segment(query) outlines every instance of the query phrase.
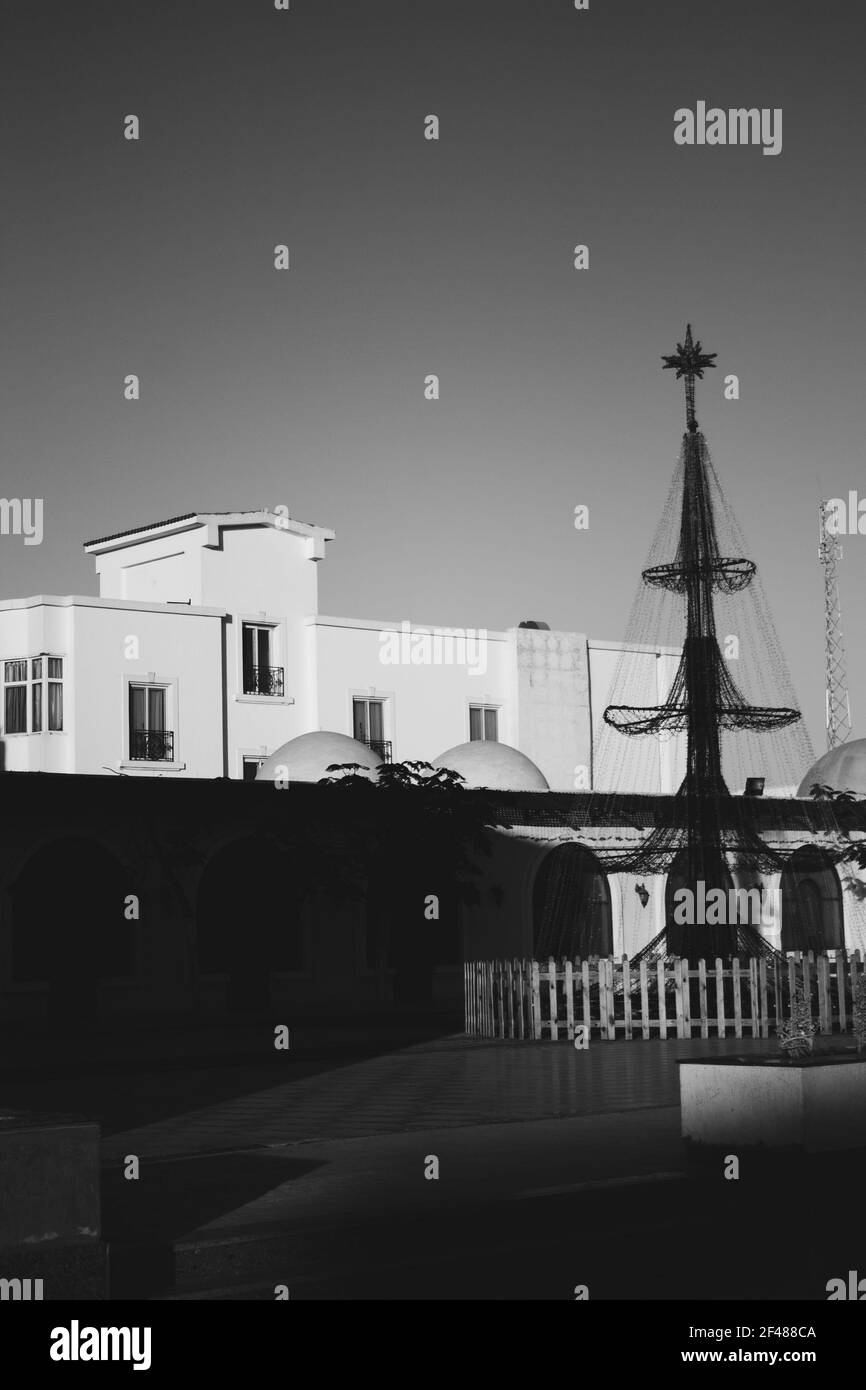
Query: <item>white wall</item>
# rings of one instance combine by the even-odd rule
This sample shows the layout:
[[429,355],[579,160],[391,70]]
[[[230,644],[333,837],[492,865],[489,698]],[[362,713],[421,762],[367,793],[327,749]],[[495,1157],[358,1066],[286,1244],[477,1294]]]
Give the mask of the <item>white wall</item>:
[[[146,597],[150,601],[202,604],[226,611],[225,650],[226,714],[229,776],[241,777],[244,756],[263,755],[317,724],[308,672],[308,636],[305,623],[317,610],[317,561],[310,556],[324,553],[323,546],[312,546],[309,538],[278,526],[236,523],[199,525],[173,534],[141,540],[130,537],[122,546],[96,557],[102,595]],[[273,627],[271,665],[284,669],[284,696],[244,695],[242,680],[242,622],[256,620]]]
[[[352,696],[373,695],[387,698],[385,737],[393,742],[393,761],[414,760],[433,761],[438,755],[469,740],[469,703],[499,705],[499,741],[511,744],[516,735],[510,666],[513,662],[513,651],[505,633],[488,633],[483,649],[486,656],[486,671],[473,674],[467,665],[384,664],[381,658],[384,648],[379,636],[380,632],[400,634],[401,623],[387,622],[379,623],[320,617],[309,623],[315,652],[315,680],[318,690],[318,709],[306,729],[325,729],[352,735]],[[433,628],[412,624],[411,633],[433,632]]]
[[[168,722],[174,733],[174,770],[164,774],[212,778],[223,774],[220,618],[188,611],[149,610],[130,604],[119,607],[93,607],[79,601],[72,611],[74,664],[72,678],[76,771],[97,772],[121,764],[128,775],[153,775],[130,762],[125,738],[128,722],[128,680],[147,678],[173,683],[168,698]],[[130,636],[138,638],[140,656],[131,660],[125,656]]]
[[[618,734],[603,723],[603,710],[615,699],[621,702],[624,691],[612,689],[624,645],[590,639],[589,644],[590,682],[594,744],[594,783],[602,790],[675,793],[685,774],[685,737],[677,734],[663,740]],[[679,652],[668,648],[629,648],[628,673],[630,688],[629,701],[638,706],[658,706],[666,699],[679,664]],[[634,785],[611,785],[618,769],[622,769]]]
[[510,629],[518,686],[519,748],[542,772],[553,790],[589,790],[591,766],[591,718],[587,640],[583,634],[534,629]]
[[[64,729],[60,732],[3,736],[6,769],[94,774],[123,769],[131,775],[153,775],[154,769],[128,764],[128,680],[150,678],[171,684],[169,724],[175,734],[174,768],[165,774],[211,778],[223,774],[220,614],[182,608],[176,612],[127,602],[63,596],[20,601],[20,606],[0,606],[0,661],[47,652],[64,659]],[[130,638],[138,640],[138,657],[125,654],[134,651]]]
[[[52,736],[9,736],[7,767],[96,772],[123,760],[127,704],[124,680],[133,675],[175,683],[177,762],[184,775],[240,777],[245,756],[264,756],[303,732],[324,728],[352,734],[352,696],[373,695],[387,699],[385,738],[392,741],[394,760],[432,759],[469,739],[469,704],[496,706],[500,741],[518,747],[536,762],[554,789],[573,789],[575,765],[589,763],[591,725],[598,728],[621,649],[619,644],[589,641],[579,634],[523,629],[486,633],[480,652],[433,651],[433,660],[416,664],[405,650],[392,663],[380,637],[392,633],[402,646],[404,624],[317,616],[317,566],[327,533],[319,527],[314,536],[228,514],[224,524],[212,516],[169,534],[99,543],[110,547],[95,556],[102,598],[31,600],[0,606],[0,656],[24,656],[46,651],[66,657],[66,733]],[[272,665],[284,669],[283,697],[243,694],[240,633],[245,620],[273,625]],[[681,781],[681,739],[664,745],[644,740],[643,786],[620,789],[674,792]],[[677,667],[677,655],[648,648],[637,653],[641,704],[662,701]],[[133,634],[139,638],[141,657],[131,663],[124,654],[124,640]],[[438,632],[413,622],[410,635]],[[594,749],[594,785],[600,785]]]
[[[64,676],[72,648],[71,633],[71,610],[50,600],[34,599],[0,606],[0,662],[37,656],[43,652],[64,658]],[[2,729],[3,765],[9,771],[75,772],[73,742],[67,730],[71,728],[70,716],[64,710],[64,731],[39,734],[7,734],[5,730],[5,711],[0,681],[0,725]],[[64,701],[68,698],[67,684],[64,680]],[[43,711],[43,722],[47,724],[47,712]],[[0,665],[0,679],[4,673]]]
[[[207,604],[225,609],[229,615],[226,639],[228,743],[231,750],[229,776],[240,775],[239,760],[245,751],[271,751],[310,728],[314,713],[309,706],[305,675],[306,619],[315,614],[317,605],[317,562],[308,558],[305,538],[269,527],[221,528],[222,548],[202,550],[202,590]],[[271,664],[284,669],[284,697],[250,696],[243,694],[241,630],[244,620],[275,622]]]
[[208,533],[206,526],[198,526],[191,530],[136,542],[131,537],[126,544],[95,557],[100,596],[105,598],[138,599],[150,602],[176,602],[202,606],[202,556]]

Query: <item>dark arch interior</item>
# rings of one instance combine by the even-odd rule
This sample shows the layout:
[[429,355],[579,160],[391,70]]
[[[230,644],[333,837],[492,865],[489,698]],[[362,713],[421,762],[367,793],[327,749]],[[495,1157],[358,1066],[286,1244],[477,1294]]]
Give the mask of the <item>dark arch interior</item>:
[[[683,849],[675,856],[668,873],[665,886],[665,927],[667,948],[670,954],[696,960],[703,958],[711,960],[718,956],[724,957],[736,953],[738,938],[736,926],[727,921],[728,911],[726,902],[725,922],[716,924],[696,921],[684,923],[676,921],[677,893],[686,888],[695,895],[694,902],[697,917],[699,885],[690,880],[688,869],[688,851]],[[725,868],[715,873],[713,882],[704,884],[704,895],[712,889],[721,888],[727,894],[734,886],[732,875]]]
[[436,852],[422,843],[409,854],[403,853],[397,865],[389,855],[369,865],[364,906],[365,938],[365,966],[369,969],[389,968],[396,971],[395,989],[398,1000],[406,1002],[420,1001],[431,998],[433,971],[435,967],[460,965],[463,959],[460,899],[455,865],[449,854]]
[[19,981],[50,980],[71,993],[95,984],[99,979],[132,976],[135,972],[137,922],[125,916],[125,899],[138,888],[116,857],[96,841],[72,837],[45,844],[28,860],[10,888],[12,928],[12,977]]
[[303,971],[306,967],[306,941],[302,927],[296,867],[288,853],[266,838],[253,836],[228,844],[208,861],[199,884],[196,907],[196,936],[198,965],[201,974],[226,973],[236,981],[258,982],[260,993],[271,971]]
[[536,876],[533,892],[533,953],[536,958],[609,956],[613,949],[612,918],[609,883],[598,860],[586,847],[578,845],[560,845],[545,856]]
[[817,848],[803,847],[791,857],[781,876],[782,933],[781,944],[783,951],[809,951],[820,952],[844,947],[844,925],[841,882],[830,857]]

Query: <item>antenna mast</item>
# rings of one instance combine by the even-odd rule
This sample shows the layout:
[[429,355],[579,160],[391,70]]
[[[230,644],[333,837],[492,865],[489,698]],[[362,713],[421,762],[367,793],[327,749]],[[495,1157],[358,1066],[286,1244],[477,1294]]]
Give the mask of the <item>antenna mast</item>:
[[819,504],[819,535],[818,556],[823,569],[825,613],[825,685],[827,742],[829,750],[846,741],[851,733],[850,707],[845,666],[845,654],[838,583],[838,563],[842,556],[836,528],[828,525],[830,510],[828,503],[823,499]]

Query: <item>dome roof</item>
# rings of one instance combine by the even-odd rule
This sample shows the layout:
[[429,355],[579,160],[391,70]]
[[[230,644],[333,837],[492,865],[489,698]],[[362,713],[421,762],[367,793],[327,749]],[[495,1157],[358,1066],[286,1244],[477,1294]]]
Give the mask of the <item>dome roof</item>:
[[803,779],[797,791],[797,797],[809,797],[811,786],[817,783],[830,786],[836,790],[848,790],[861,795],[866,794],[866,739],[858,739],[836,746],[819,758]]
[[290,782],[316,783],[327,775],[327,768],[334,764],[360,764],[366,772],[358,775],[374,774],[383,759],[364,744],[346,735],[331,731],[316,731],[301,735],[285,743],[262,762],[256,777],[256,781],[275,781],[277,767],[284,768]]
[[479,740],[465,743],[448,750],[434,760],[434,767],[447,768],[462,774],[467,788],[486,788],[496,790],[549,791],[549,784],[537,766],[520,751],[506,744],[490,740]]

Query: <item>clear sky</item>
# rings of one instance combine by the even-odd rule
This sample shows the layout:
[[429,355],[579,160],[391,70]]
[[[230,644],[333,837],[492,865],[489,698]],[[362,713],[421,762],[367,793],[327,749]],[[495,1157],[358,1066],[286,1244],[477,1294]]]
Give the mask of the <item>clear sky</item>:
[[[43,544],[0,536],[0,594],[96,591],[83,540],[187,511],[288,505],[292,515],[336,528],[320,577],[322,611],[500,629],[530,617],[606,639],[621,637],[684,428],[682,389],[660,365],[690,322],[721,367],[698,386],[698,411],[721,479],[757,559],[816,749],[823,749],[823,612],[815,517],[818,495],[865,494],[863,363],[863,10],[847,0],[592,1],[584,13],[569,0],[298,0],[281,13],[267,0],[42,0],[2,0],[0,43],[0,436],[6,497],[44,497]],[[673,112],[697,104],[783,109],[783,149],[775,158],[754,147],[676,147]],[[855,731],[866,735],[866,653],[861,635],[866,535],[845,543],[842,596]],[[123,376],[140,375],[142,400],[123,401]],[[292,269],[273,269],[273,246],[288,243]],[[740,401],[723,399],[725,373],[739,375]],[[123,118],[139,115],[141,140],[123,139]],[[441,399],[424,400],[426,374],[440,375]],[[589,270],[572,268],[576,243],[590,246]],[[590,530],[574,530],[575,505],[590,506]],[[439,142],[424,140],[425,115],[440,117]]]

